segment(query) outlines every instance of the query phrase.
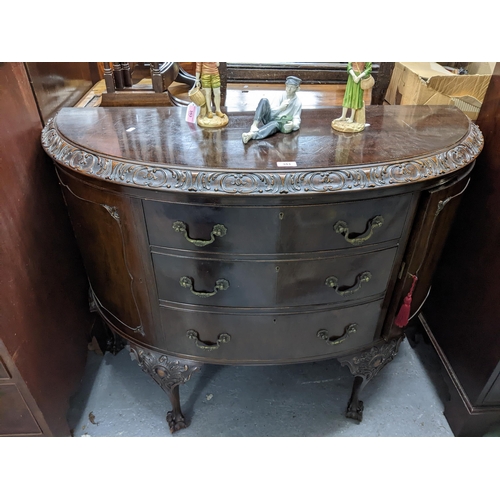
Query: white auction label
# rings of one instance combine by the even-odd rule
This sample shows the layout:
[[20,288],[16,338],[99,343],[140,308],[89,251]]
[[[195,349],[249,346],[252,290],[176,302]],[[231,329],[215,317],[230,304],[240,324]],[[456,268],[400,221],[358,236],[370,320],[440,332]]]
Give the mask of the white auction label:
[[297,163],[295,162],[277,162],[277,166],[280,167],[296,167],[297,165]]

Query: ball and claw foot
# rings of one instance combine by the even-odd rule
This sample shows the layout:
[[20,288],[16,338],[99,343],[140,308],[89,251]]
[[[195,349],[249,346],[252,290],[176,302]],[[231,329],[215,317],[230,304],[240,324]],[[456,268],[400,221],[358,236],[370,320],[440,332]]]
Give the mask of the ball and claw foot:
[[358,423],[362,422],[364,405],[362,401],[358,401],[356,405],[353,405],[351,401],[349,401],[346,411],[346,418],[350,418],[357,421]]
[[170,431],[172,434],[177,431],[184,429],[188,427],[188,425],[185,421],[183,416],[181,415],[174,415],[174,411],[170,411],[168,412],[167,413],[166,420],[169,426]]

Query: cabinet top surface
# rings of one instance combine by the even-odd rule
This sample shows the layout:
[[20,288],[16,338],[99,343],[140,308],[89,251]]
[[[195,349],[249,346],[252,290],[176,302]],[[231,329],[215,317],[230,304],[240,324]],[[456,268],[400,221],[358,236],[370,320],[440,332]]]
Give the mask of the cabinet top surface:
[[249,129],[253,115],[250,111],[229,114],[229,124],[221,129],[204,129],[185,121],[186,108],[173,107],[151,108],[64,108],[45,128],[42,135],[42,144],[49,155],[60,164],[84,174],[118,183],[169,191],[193,191],[259,194],[272,194],[288,192],[330,191],[376,187],[415,182],[443,175],[471,163],[480,152],[483,140],[478,128],[457,108],[450,106],[367,106],[366,121],[369,125],[363,132],[349,134],[336,132],[331,127],[331,121],[339,116],[342,108],[303,109],[300,130],[289,134],[278,133],[268,138],[243,144],[241,134]]

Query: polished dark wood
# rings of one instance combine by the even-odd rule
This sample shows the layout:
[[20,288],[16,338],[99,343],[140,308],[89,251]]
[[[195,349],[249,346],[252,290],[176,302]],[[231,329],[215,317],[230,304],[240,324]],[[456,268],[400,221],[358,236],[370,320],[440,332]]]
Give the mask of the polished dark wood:
[[112,64],[113,68],[113,72],[115,87],[116,90],[122,90],[125,88],[124,84],[124,80],[122,71],[122,67],[120,62],[113,62]]
[[115,78],[113,70],[112,64],[108,62],[104,62],[103,65],[104,66],[103,75],[105,81],[106,89],[106,93],[111,94],[115,92],[116,90]]
[[[208,130],[188,124],[184,119],[185,109],[163,108],[152,111],[145,109],[72,108],[63,110],[57,118],[57,130],[70,142],[104,155],[145,163],[165,164],[174,167],[188,166],[207,170],[253,172],[279,171],[278,161],[295,161],[299,172],[340,167],[353,168],[363,165],[398,163],[405,158],[417,158],[436,153],[460,142],[469,130],[469,119],[454,106],[372,106],[367,108],[367,122],[371,125],[361,134],[340,134],[331,129],[330,122],[341,113],[341,108],[327,108],[303,111],[301,131],[291,134],[277,134],[264,140],[242,145],[241,134],[251,126],[253,112],[232,112],[229,126],[222,129]],[[87,131],[94,128],[100,132],[91,134]],[[312,161],[310,151],[315,153]]]
[[[415,317],[424,303],[431,289],[434,272],[448,234],[450,225],[455,215],[461,197],[468,185],[470,173],[473,165],[463,170],[455,179],[443,185],[429,190],[422,194],[420,202],[420,209],[414,222],[412,236],[407,246],[402,277],[396,287],[396,292],[405,296],[409,293],[413,283],[413,277],[417,276],[418,280],[412,295],[412,302],[410,310],[410,318]],[[391,333],[387,334],[387,338],[399,335],[399,328],[393,326]],[[397,313],[398,304],[393,303],[388,313],[393,314]]]
[[106,107],[121,107],[128,106],[133,107],[137,106],[146,107],[171,106],[174,105],[172,100],[168,93],[160,93],[139,89],[125,89],[130,91],[124,91],[109,93],[103,93],[101,97],[101,106]]
[[384,104],[385,96],[388,87],[390,82],[395,63],[393,62],[381,62],[377,73],[375,82],[374,86],[372,90],[372,98],[371,105],[380,105]]
[[51,436],[53,435],[45,419],[44,415],[40,410],[36,401],[31,394],[24,379],[1,339],[0,340],[0,436],[27,436],[31,437],[42,436]]
[[[228,82],[233,83],[264,82],[282,82],[290,75],[294,75],[302,79],[303,83],[325,84],[326,83],[346,83],[348,75],[347,72],[347,62],[318,62],[264,63],[247,63],[229,62],[227,65],[227,72]],[[376,77],[381,63],[373,63],[373,76]]]
[[499,115],[500,91],[500,65],[497,63],[477,121],[484,135],[485,146],[470,180],[470,184],[463,195],[445,247],[437,268],[435,283],[423,310],[422,321],[449,375],[451,400],[446,403],[445,414],[454,433],[460,436],[476,436],[486,434],[492,425],[500,425],[500,339],[498,333],[500,318],[498,299],[500,295],[500,256],[497,249],[500,244],[500,163],[497,146],[500,139]]
[[132,74],[131,70],[130,63],[126,62],[122,62],[121,65],[122,72],[124,84],[124,87],[132,87],[133,83],[132,82]]
[[[1,342],[0,357],[9,374],[9,381],[0,386],[0,394],[7,384],[10,396],[5,400],[0,396],[0,435],[33,434],[33,424],[23,425],[32,417],[24,417],[30,413],[39,429],[35,434],[66,436],[70,434],[66,418],[69,400],[82,376],[86,360],[88,339],[94,319],[88,309],[88,283],[55,173],[40,143],[40,135],[43,125],[31,87],[25,65],[18,63],[1,63],[0,68],[0,114],[5,125],[0,128],[0,170],[2,178],[0,185],[0,237],[1,245],[0,262]],[[29,409],[14,416],[24,402]]]
[[[150,243],[155,246],[188,250],[193,249],[193,244],[181,233],[173,230],[172,226],[176,221],[181,220],[188,224],[187,231],[188,235],[200,239],[208,239],[215,222],[232,227],[232,231],[222,237],[217,237],[210,245],[210,249],[222,253],[257,253],[271,254],[282,253],[301,253],[319,251],[350,249],[352,245],[340,234],[324,230],[324,219],[333,221],[349,219],[351,226],[360,232],[365,228],[367,221],[363,214],[376,213],[384,218],[385,226],[383,231],[375,231],[370,239],[371,243],[379,243],[397,239],[401,236],[412,201],[411,193],[397,196],[363,200],[357,204],[358,210],[354,215],[351,203],[338,203],[334,208],[328,204],[302,206],[254,207],[251,211],[245,206],[235,206],[229,211],[224,210],[219,206],[211,204],[190,204],[190,206],[146,200],[143,205]],[[308,239],[298,239],[293,235],[297,228],[308,235]],[[248,239],[249,227],[255,228],[256,237]]]
[[[392,324],[407,291],[409,273],[419,272],[420,282],[413,306],[418,308],[421,290],[427,290],[449,218],[437,216],[435,208],[457,194],[483,144],[479,129],[456,107],[369,106],[365,112],[370,126],[361,134],[338,134],[329,123],[341,114],[341,107],[303,110],[300,131],[242,144],[241,135],[252,123],[252,112],[231,112],[229,124],[224,129],[204,130],[186,122],[182,108],[94,108],[62,110],[43,132],[42,145],[54,160],[88,274],[95,306],[110,328],[130,342],[142,367],[162,386],[171,382],[169,358],[181,359],[172,366],[188,375],[192,363],[235,364],[279,364],[338,358],[350,365],[356,378],[347,417],[361,420],[360,391],[395,355],[404,332]],[[169,422],[172,432],[185,425],[180,407],[178,386],[188,379],[181,377],[167,391],[174,409]]]
[[91,88],[96,83],[95,68],[95,63],[79,62],[29,62],[25,63],[36,101],[44,123],[45,123],[63,106],[74,106]]
[[178,75],[179,71],[179,67],[177,62],[165,62],[161,63],[151,63],[152,72],[151,74],[153,89],[156,93],[161,93],[167,91],[168,87],[174,82]]

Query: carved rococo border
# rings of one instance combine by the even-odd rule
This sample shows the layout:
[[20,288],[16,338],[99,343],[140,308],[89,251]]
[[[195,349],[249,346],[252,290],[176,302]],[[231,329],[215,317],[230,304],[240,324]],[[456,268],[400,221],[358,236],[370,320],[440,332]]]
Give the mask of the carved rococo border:
[[42,132],[42,145],[46,152],[58,163],[83,174],[119,184],[150,188],[163,191],[235,194],[253,195],[304,194],[312,192],[330,192],[359,190],[412,183],[439,177],[467,166],[479,155],[483,146],[483,137],[477,125],[470,122],[469,132],[460,143],[450,150],[404,162],[350,167],[332,170],[258,173],[253,172],[192,170],[155,165],[119,161],[115,159],[83,150],[67,141],[59,134],[53,119],[50,119]]

